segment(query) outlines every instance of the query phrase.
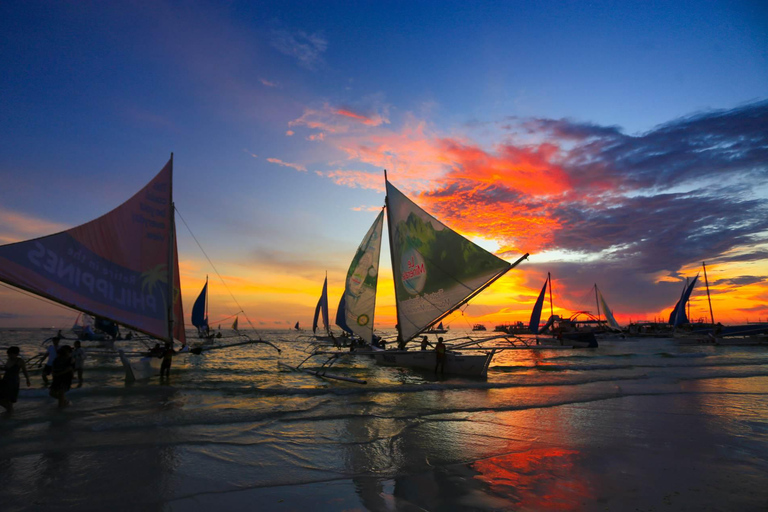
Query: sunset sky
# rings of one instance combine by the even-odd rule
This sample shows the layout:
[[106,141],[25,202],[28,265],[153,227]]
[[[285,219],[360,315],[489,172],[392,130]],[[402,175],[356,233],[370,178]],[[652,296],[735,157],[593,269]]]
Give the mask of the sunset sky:
[[[384,168],[394,185],[447,225],[511,262],[527,251],[532,257],[448,319],[453,328],[526,320],[548,272],[552,272],[555,307],[560,313],[595,309],[593,285],[597,284],[620,322],[668,317],[688,276],[694,277],[706,260],[716,322],[768,321],[768,3],[699,0],[688,2],[241,2],[4,2],[0,4],[0,244],[51,234],[90,221],[122,203],[152,179],[174,152],[174,191],[183,294],[187,316],[207,274],[211,277],[211,322],[229,324],[241,305],[256,327],[267,329],[309,323],[327,271],[333,316],[352,255],[384,203]],[[69,326],[77,314],[4,287],[0,287],[0,326]],[[394,325],[394,296],[388,247],[384,245],[376,325]],[[704,282],[692,294],[691,318],[709,318]]]

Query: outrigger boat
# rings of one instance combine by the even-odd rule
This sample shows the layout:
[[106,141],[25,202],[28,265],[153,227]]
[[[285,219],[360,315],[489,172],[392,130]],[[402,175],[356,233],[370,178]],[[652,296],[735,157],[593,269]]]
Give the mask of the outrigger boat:
[[[296,367],[282,366],[328,378],[337,378],[326,370],[339,359],[351,355],[371,355],[378,365],[406,367],[434,371],[436,364],[436,352],[432,350],[406,350],[406,344],[441,321],[528,257],[527,253],[511,264],[487,251],[450,229],[410,200],[388,181],[385,170],[386,196],[385,205],[361,243],[350,265],[336,323],[349,333],[357,336],[372,348],[349,352],[315,351]],[[386,208],[396,300],[398,349],[382,350],[373,333],[375,302],[384,214]],[[449,340],[443,374],[485,376],[494,354],[499,350],[511,348],[530,348],[525,344],[503,335],[479,340],[465,337]],[[329,358],[318,371],[301,368],[313,356],[325,356]],[[489,347],[482,342],[501,338],[507,339],[507,345],[500,347]]]
[[725,326],[715,322],[708,280],[706,263],[702,261],[702,267],[710,315],[710,323],[699,322],[691,323],[686,312],[686,306],[699,276],[698,273],[694,278],[684,289],[680,299],[670,315],[669,323],[674,327],[674,338],[681,344],[708,344],[728,346],[768,345],[768,324],[753,324]]
[[[595,334],[591,329],[584,331],[576,329],[576,322],[573,318],[565,320],[553,313],[551,276],[549,272],[532,311],[529,326],[530,332],[536,336],[536,345],[555,345],[568,346],[574,348],[596,348],[598,344]],[[540,317],[547,290],[549,288],[550,317],[543,327],[540,327]],[[549,331],[548,336],[540,337],[541,333],[547,333]]]
[[[175,212],[172,193],[173,154],[170,160],[148,184],[124,203],[103,216],[79,226],[54,234],[30,240],[0,246],[0,281],[92,316],[105,319],[165,343],[178,342],[185,351],[186,339],[180,285],[175,223]],[[126,380],[154,375],[153,361],[137,360],[125,351],[121,356],[126,372]]]

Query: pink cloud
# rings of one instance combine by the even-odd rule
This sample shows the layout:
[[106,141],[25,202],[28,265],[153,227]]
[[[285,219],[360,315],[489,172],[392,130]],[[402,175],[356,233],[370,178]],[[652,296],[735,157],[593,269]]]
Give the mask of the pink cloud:
[[360,122],[368,126],[379,126],[384,123],[388,124],[389,120],[385,118],[378,114],[375,114],[371,116],[368,116],[356,113],[349,109],[339,109],[334,112],[340,116],[349,118]]
[[359,188],[380,191],[384,192],[384,184],[383,173],[379,174],[364,171],[348,170],[332,170],[330,171],[315,171],[318,176],[327,177],[334,181],[336,184],[353,188]]
[[279,159],[275,158],[267,158],[267,161],[278,165],[292,168],[298,171],[306,172],[307,171],[306,167],[300,164],[285,162]]

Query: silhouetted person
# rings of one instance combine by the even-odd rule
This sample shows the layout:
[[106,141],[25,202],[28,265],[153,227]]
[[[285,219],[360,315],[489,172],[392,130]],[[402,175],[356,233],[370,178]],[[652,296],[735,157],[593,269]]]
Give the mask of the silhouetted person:
[[57,399],[59,408],[63,408],[71,404],[66,398],[65,394],[71,387],[74,371],[74,362],[71,356],[72,352],[72,347],[65,345],[60,348],[52,368],[52,375],[53,379],[49,391],[50,396]]
[[173,348],[172,342],[169,341],[165,343],[165,347],[162,358],[160,377],[170,377],[170,370],[172,362],[172,359],[176,352]]
[[12,412],[13,408],[13,404],[17,401],[20,385],[20,378],[19,373],[23,372],[28,388],[31,384],[24,360],[19,355],[21,350],[16,346],[12,346],[7,349],[7,354],[8,358],[3,368],[4,374],[0,383],[0,406],[4,407],[8,412]]
[[446,356],[446,347],[443,342],[443,338],[439,337],[437,343],[435,347],[436,359],[435,373],[437,373],[440,367],[440,373],[444,373],[444,367]]

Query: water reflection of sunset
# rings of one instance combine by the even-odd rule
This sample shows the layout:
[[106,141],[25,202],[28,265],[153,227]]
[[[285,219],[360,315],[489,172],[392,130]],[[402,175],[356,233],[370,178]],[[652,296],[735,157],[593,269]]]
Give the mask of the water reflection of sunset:
[[557,447],[530,446],[525,449],[477,461],[470,466],[480,473],[475,478],[486,482],[494,493],[509,497],[523,510],[545,511],[550,510],[578,510],[587,499],[592,500],[592,494],[583,472],[577,470],[576,460],[580,454],[576,450]]

